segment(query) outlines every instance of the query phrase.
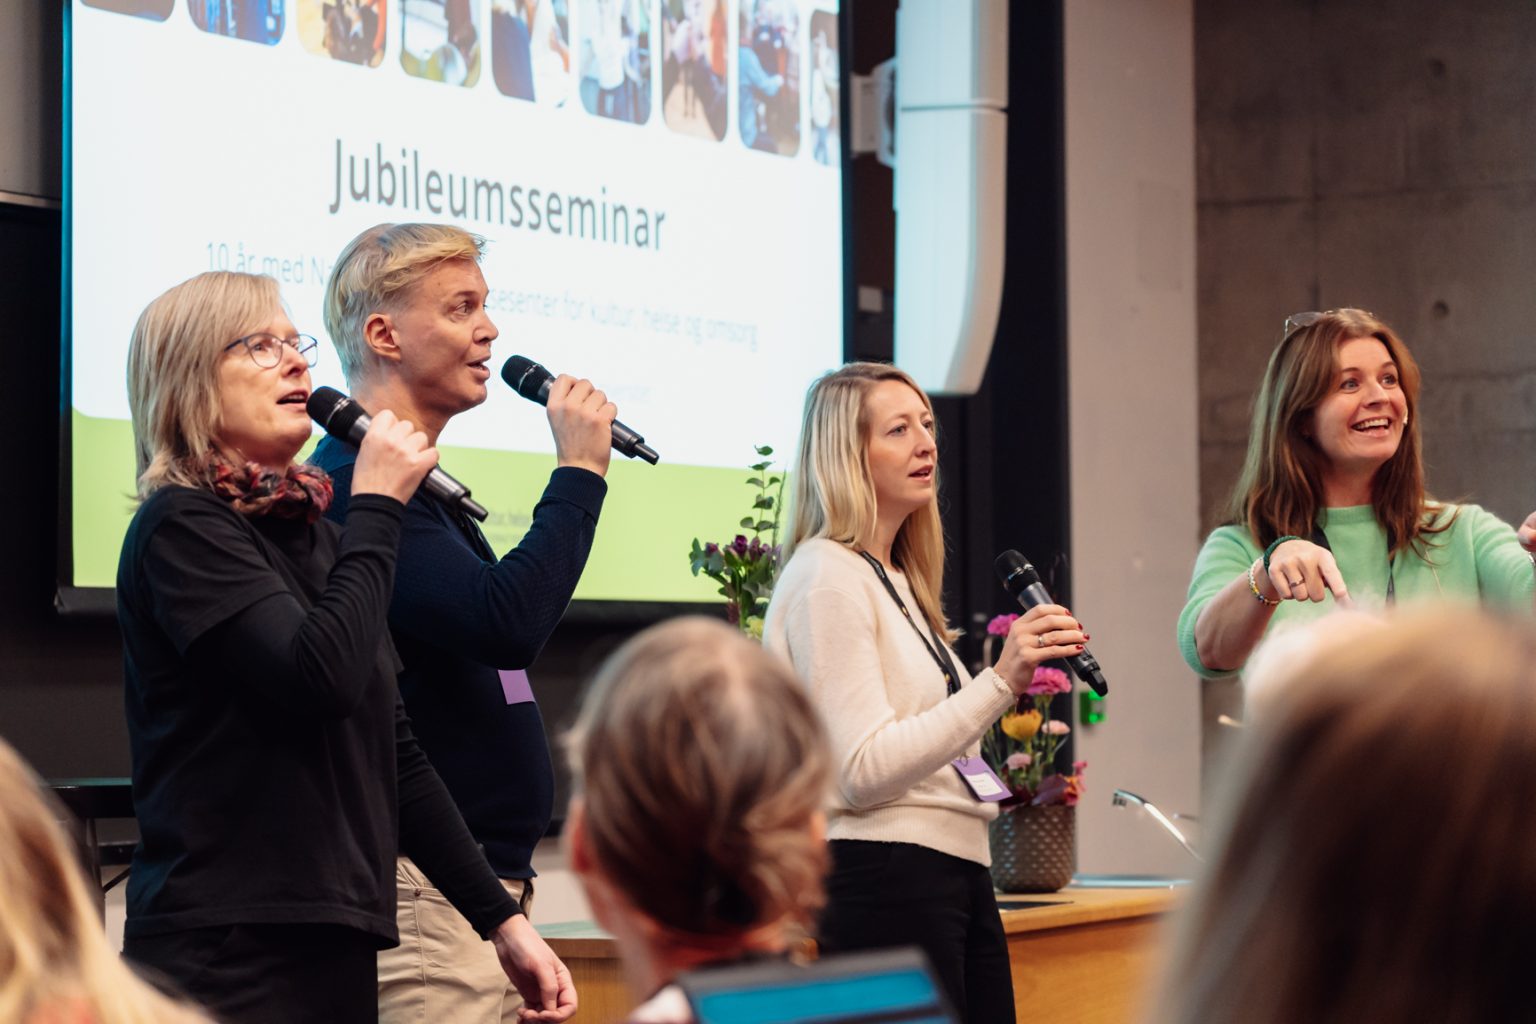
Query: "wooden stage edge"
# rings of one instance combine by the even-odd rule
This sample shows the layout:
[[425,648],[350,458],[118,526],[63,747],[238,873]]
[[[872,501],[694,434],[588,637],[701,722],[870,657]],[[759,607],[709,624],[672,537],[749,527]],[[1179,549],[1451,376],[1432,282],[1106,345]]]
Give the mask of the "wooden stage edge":
[[[1001,912],[1009,947],[1017,1020],[1025,1021],[1048,1016],[1053,1024],[1133,1024],[1143,1012],[1145,993],[1156,964],[1162,918],[1178,903],[1180,883],[1150,883],[1144,887],[1110,887],[1070,886],[1054,894],[1000,895],[999,900],[1024,900],[1045,905]],[[636,1003],[623,983],[615,942],[590,921],[543,924],[538,929],[571,971],[579,996],[578,1024],[619,1024]]]

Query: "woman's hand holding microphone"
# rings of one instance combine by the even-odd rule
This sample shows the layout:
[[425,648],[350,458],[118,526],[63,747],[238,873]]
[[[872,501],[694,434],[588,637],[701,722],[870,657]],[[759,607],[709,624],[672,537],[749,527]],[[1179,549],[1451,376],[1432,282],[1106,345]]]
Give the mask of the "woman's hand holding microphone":
[[408,502],[426,476],[438,463],[438,452],[428,441],[426,434],[416,429],[410,421],[398,419],[390,410],[383,410],[375,415],[360,445],[353,475],[352,495],[375,493],[395,498],[403,504]]
[[1016,695],[1023,695],[1032,681],[1035,669],[1045,662],[1082,654],[1089,637],[1067,608],[1054,604],[1041,604],[1030,609],[1013,622],[1005,639],[1002,651],[994,668]]

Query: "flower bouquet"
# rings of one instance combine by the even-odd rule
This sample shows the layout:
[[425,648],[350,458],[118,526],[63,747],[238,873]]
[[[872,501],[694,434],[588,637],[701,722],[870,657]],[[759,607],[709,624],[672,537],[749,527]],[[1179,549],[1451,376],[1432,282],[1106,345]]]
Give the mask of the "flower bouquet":
[[[996,888],[1006,892],[1055,892],[1072,880],[1076,865],[1075,808],[1083,792],[1084,761],[1072,762],[1070,773],[1059,769],[1056,762],[1062,745],[1071,730],[1067,723],[1051,716],[1051,703],[1057,695],[1069,693],[1073,684],[1060,668],[1036,667],[1030,684],[1013,711],[1005,715],[983,736],[983,757],[999,776],[1011,795],[998,803],[1002,812],[989,826],[990,868]],[[988,647],[995,637],[1004,637],[1016,616],[999,616],[988,625]]]
[[[1012,794],[999,804],[1005,811],[1012,806],[1076,805],[1083,791],[1084,761],[1073,761],[1070,773],[1058,770],[1056,763],[1060,747],[1071,730],[1067,723],[1051,717],[1051,704],[1055,695],[1071,693],[1072,685],[1066,673],[1059,669],[1041,666],[1035,670],[1031,683],[1015,710],[1003,716],[983,737],[983,756]],[[995,617],[986,629],[990,636],[1005,637],[1017,615]],[[1032,706],[1020,710],[1026,699]]]
[[702,573],[720,584],[718,592],[727,600],[727,619],[751,637],[761,639],[764,619],[779,567],[780,546],[778,540],[785,478],[783,474],[770,472],[773,450],[770,446],[753,446],[760,460],[749,467],[755,474],[745,481],[754,490],[751,511],[738,523],[742,531],[727,543],[692,541],[690,564],[694,577]]

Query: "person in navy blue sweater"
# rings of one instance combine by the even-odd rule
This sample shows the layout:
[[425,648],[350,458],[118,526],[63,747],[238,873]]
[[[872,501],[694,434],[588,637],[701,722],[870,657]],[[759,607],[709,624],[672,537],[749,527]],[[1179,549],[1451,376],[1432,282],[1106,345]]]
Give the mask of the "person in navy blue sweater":
[[[553,815],[554,775],[544,724],[521,670],[533,662],[568,606],[591,547],[604,496],[615,407],[590,382],[561,375],[551,387],[547,408],[558,460],[523,540],[498,559],[474,521],[419,494],[407,503],[388,623],[404,666],[398,683],[417,736],[508,892],[526,908],[532,891],[532,853]],[[386,223],[365,231],[343,249],[328,284],[324,316],[354,397],[368,410],[389,409],[419,425],[433,445],[450,418],[485,401],[494,326],[485,307],[487,288],[478,263],[483,241],[454,226]],[[482,941],[451,910],[416,863],[402,856],[397,875],[401,947],[379,955],[380,1020],[514,1021],[520,1000]],[[326,437],[311,458],[334,478],[338,497],[326,514],[342,521],[355,449]]]

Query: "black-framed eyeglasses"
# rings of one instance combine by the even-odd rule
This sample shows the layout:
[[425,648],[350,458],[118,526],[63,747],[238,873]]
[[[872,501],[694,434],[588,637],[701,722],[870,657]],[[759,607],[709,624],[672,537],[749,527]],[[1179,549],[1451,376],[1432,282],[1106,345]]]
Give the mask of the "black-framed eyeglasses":
[[292,347],[310,368],[316,366],[318,361],[318,342],[312,335],[300,334],[287,338],[281,338],[268,332],[258,332],[237,339],[225,347],[226,352],[242,344],[253,361],[261,368],[272,368],[278,366],[282,359],[284,346]]

